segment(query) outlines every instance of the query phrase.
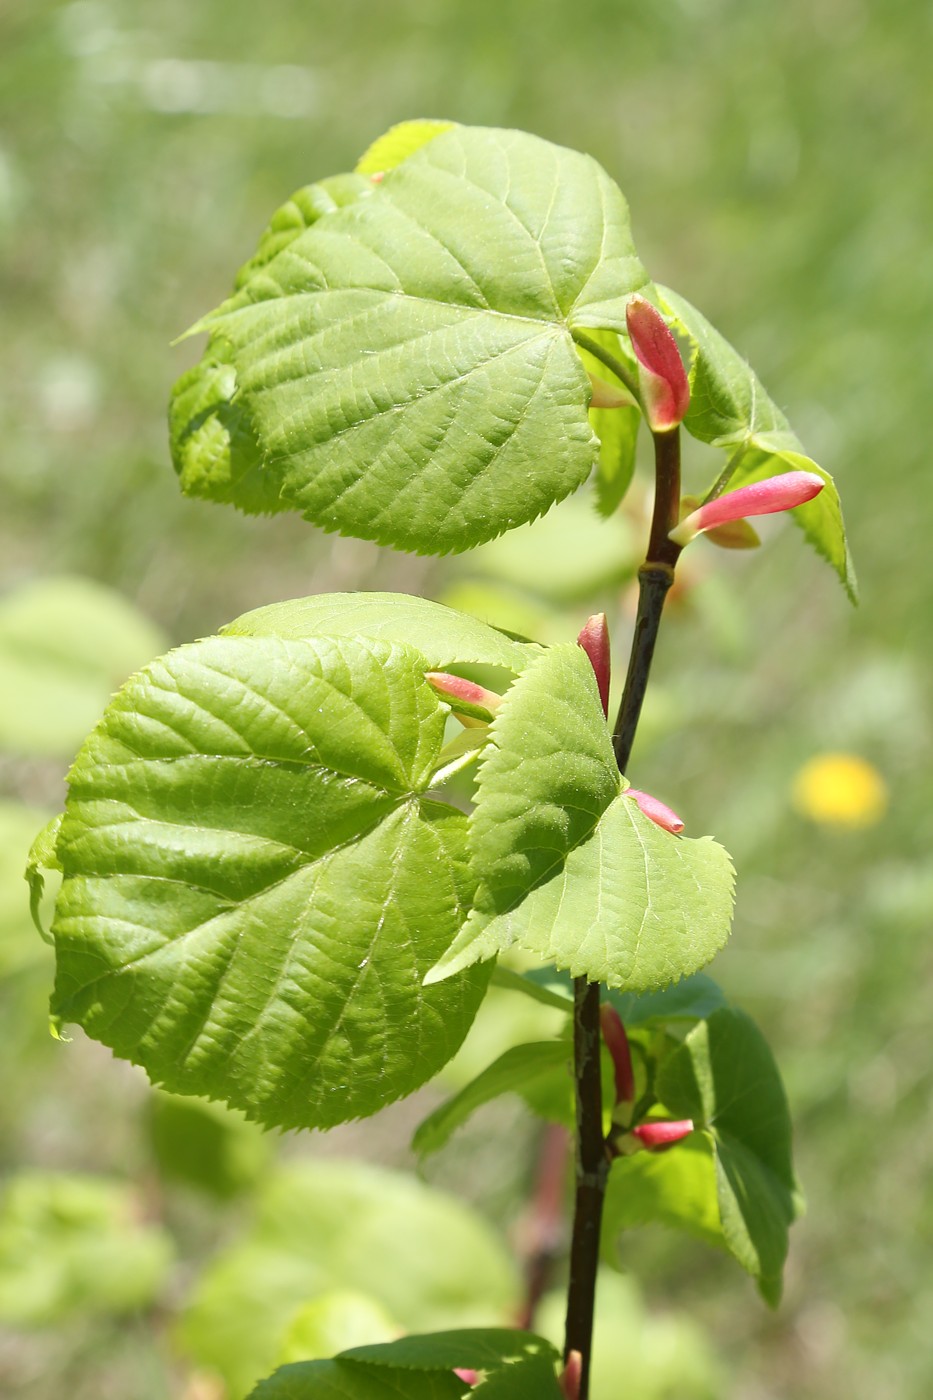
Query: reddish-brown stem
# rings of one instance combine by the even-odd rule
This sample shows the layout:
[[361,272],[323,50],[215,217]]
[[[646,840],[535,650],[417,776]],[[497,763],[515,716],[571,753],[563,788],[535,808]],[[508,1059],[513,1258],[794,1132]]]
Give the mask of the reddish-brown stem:
[[[579,1400],[588,1400],[592,1337],[602,1212],[611,1159],[603,1131],[600,1059],[600,985],[576,977],[574,984],[574,1066],[576,1101],[576,1185],[564,1351],[565,1360],[576,1350],[582,1357]],[[664,601],[674,578],[674,569],[681,550],[667,536],[678,522],[680,497],[680,454],[679,429],[654,435],[656,480],[654,507],[646,560],[639,572],[639,603],[624,689],[613,737],[613,747],[620,772],[628,767],[651,667]]]

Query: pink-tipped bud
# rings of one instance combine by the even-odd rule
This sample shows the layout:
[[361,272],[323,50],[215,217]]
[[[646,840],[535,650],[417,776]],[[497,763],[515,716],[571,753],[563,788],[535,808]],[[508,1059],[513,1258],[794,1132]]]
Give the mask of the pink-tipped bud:
[[427,672],[425,678],[428,682],[454,710],[469,718],[476,719],[483,723],[488,723],[500,705],[503,697],[497,693],[464,678],[449,673],[437,672]]
[[657,825],[665,830],[674,834],[680,834],[684,828],[684,822],[677,814],[658,799],[642,791],[629,787],[623,795],[634,800],[642,813]]
[[470,1368],[454,1368],[454,1374],[461,1380],[470,1386],[475,1386],[479,1380],[479,1372]]
[[593,668],[604,713],[608,716],[609,691],[611,667],[609,634],[607,619],[604,612],[590,616],[577,638],[578,645],[585,651]]
[[[708,540],[719,547],[727,549],[747,549],[759,547],[761,543],[759,536],[748,520],[743,518],[708,529],[705,533]],[[699,498],[691,496],[683,496],[680,503],[680,519],[684,520],[699,508],[701,504]]]
[[616,1095],[616,1104],[631,1104],[635,1097],[635,1086],[629,1041],[622,1021],[614,1007],[608,1002],[603,1002],[600,1007],[600,1020],[602,1036],[613,1063]]
[[559,1387],[564,1400],[579,1400],[582,1380],[582,1353],[577,1350],[573,1350],[568,1354],[564,1369],[559,1379]]
[[747,517],[780,512],[795,508],[811,500],[822,491],[825,483],[817,474],[804,471],[792,471],[745,486],[709,501],[685,517],[669,535],[670,539],[683,547],[699,534]]
[[385,175],[385,171],[378,171],[370,175],[371,182],[376,184],[381,183],[384,179]]
[[626,321],[634,352],[640,366],[639,377],[646,417],[652,432],[665,432],[673,429],[683,420],[691,400],[688,379],[676,340],[668,328],[661,314],[649,300],[634,294],[626,305]]
[[612,385],[589,372],[591,392],[590,408],[600,408],[609,409],[632,406],[634,401],[631,395],[621,388]]
[[632,1129],[632,1134],[646,1150],[656,1151],[666,1149],[690,1135],[694,1130],[694,1123],[690,1119],[674,1121],[649,1120]]

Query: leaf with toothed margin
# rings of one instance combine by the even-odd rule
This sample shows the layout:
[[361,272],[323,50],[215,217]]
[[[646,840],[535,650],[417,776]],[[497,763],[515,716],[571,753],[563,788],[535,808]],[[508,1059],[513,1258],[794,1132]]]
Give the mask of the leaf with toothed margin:
[[[499,1400],[562,1400],[556,1374],[559,1355],[550,1343],[529,1333],[507,1329],[466,1330],[411,1336],[378,1345],[351,1348],[330,1361],[303,1362],[284,1367],[256,1388],[249,1400],[388,1400],[404,1396],[408,1400],[440,1400],[467,1394]],[[475,1370],[479,1378],[475,1385],[455,1375],[457,1369]]]
[[423,598],[395,593],[360,592],[325,594],[275,603],[246,613],[222,629],[223,635],[258,636],[273,635],[289,639],[302,639],[320,635],[365,637],[392,642],[404,642],[417,649],[425,658],[429,669],[440,670],[451,666],[476,664],[504,668],[517,675],[542,653],[543,647],[514,637],[471,616]]
[[424,679],[425,658],[405,645],[346,638],[289,641],[274,637],[226,637],[181,647],[134,676],[113,701],[76,759],[56,851],[64,874],[52,928],[58,963],[52,1011],[59,1022],[75,1022],[172,1091],[221,1098],[267,1125],[322,1127],[368,1114],[419,1086],[453,1056],[473,1018],[488,978],[486,968],[438,989],[423,989],[421,978],[458,931],[471,896],[464,814],[424,797],[439,759],[447,710]]
[[728,341],[686,300],[666,287],[657,287],[660,303],[673,319],[676,328],[687,337],[693,350],[690,374],[691,401],[683,425],[695,438],[730,452],[729,490],[790,470],[815,471],[825,482],[823,491],[812,500],[790,512],[812,546],[836,571],[852,603],[857,602],[857,582],[847,543],[838,492],[831,476],[802,452],[802,447],[783,413],[764,390],[755,373]]
[[[538,516],[581,484],[596,462],[597,444],[587,416],[591,388],[571,335],[572,328],[624,329],[625,298],[648,281],[634,250],[625,199],[593,159],[515,131],[451,126],[400,162],[367,196],[328,214],[303,231],[195,329],[211,333],[205,361],[232,367],[235,385],[222,413],[237,412],[237,431],[257,447],[263,490],[324,528],[427,554],[463,550]],[[214,482],[191,471],[183,488],[242,505],[233,476]],[[206,418],[197,429],[206,439],[214,431]]]
[[515,945],[580,976],[631,992],[658,989],[699,969],[725,944],[731,925],[734,875],[728,853],[710,838],[689,839],[673,835],[652,823],[624,793],[590,663],[578,646],[551,647],[510,689],[491,727],[491,742],[480,764],[475,809],[470,819],[470,844],[477,889],[471,914],[449,950],[428,975],[429,984]]
[[[178,380],[173,390],[169,411],[170,445],[173,463],[184,494],[233,504],[248,514],[273,514],[289,508],[279,497],[279,482],[263,468],[262,456],[247,413],[237,399],[237,373],[228,347],[219,335],[213,338],[209,352]],[[331,177],[298,190],[274,215],[260,239],[255,254],[238,270],[235,289],[241,291],[284,248],[318,220],[372,192],[372,182],[357,173]]]

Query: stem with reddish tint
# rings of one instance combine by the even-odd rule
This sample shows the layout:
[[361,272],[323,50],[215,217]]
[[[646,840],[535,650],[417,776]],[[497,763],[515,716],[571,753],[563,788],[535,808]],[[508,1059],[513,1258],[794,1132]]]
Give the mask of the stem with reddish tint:
[[[577,1142],[575,1203],[571,1246],[564,1357],[577,1350],[582,1358],[579,1400],[588,1400],[594,1310],[602,1212],[611,1161],[603,1131],[600,1053],[600,986],[582,977],[574,979],[574,1064]],[[668,540],[668,532],[678,524],[680,496],[680,450],[679,429],[654,434],[656,482],[654,508],[646,560],[639,571],[639,603],[625,684],[613,735],[613,748],[621,772],[628,766],[647,685],[665,598],[673,580],[680,547]]]

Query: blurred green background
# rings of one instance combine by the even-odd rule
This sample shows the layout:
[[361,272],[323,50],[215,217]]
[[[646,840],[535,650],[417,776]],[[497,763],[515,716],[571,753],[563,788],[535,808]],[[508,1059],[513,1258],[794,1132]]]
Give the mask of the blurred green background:
[[[787,1079],[810,1214],[794,1228],[784,1306],[771,1316],[727,1259],[649,1230],[624,1239],[610,1327],[634,1353],[651,1336],[664,1362],[635,1369],[629,1400],[926,1397],[933,1393],[933,1131],[929,1108],[933,898],[929,780],[933,502],[922,430],[933,304],[930,255],[933,10],[927,0],[655,0],[478,0],[306,3],[3,0],[0,10],[0,893],[0,1171],[11,1180],[0,1216],[0,1391],[25,1398],[218,1400],[217,1380],[193,1370],[177,1322],[206,1259],[243,1231],[272,1156],[300,1164],[347,1151],[408,1165],[407,1136],[431,1095],[328,1138],[261,1139],[232,1120],[155,1101],[138,1075],[83,1038],[62,1046],[46,1035],[49,952],[28,929],[19,873],[32,830],[61,802],[66,761],[115,683],[165,645],[209,633],[247,608],[284,597],[359,586],[424,591],[550,638],[571,638],[589,610],[609,606],[619,657],[632,621],[627,584],[644,526],[636,506],[613,526],[597,526],[587,495],[558,509],[541,534],[441,565],[322,534],[296,518],[252,519],[178,495],[167,452],[164,408],[170,384],[197,352],[169,342],[224,294],[272,211],[299,184],[351,166],[370,140],[394,121],[419,114],[525,128],[597,156],[630,198],[638,248],[651,273],[694,301],[745,354],[842,493],[863,599],[857,612],[791,528],[771,532],[760,554],[735,558],[698,543],[662,638],[656,685],[631,775],[729,848],[740,872],[736,933],[713,972],[766,1026]],[[513,1234],[530,1178],[537,1130],[522,1109],[494,1105],[427,1169]],[[821,820],[792,784],[807,760],[841,750],[869,762],[890,795],[884,814],[843,782],[840,820]],[[478,1067],[523,1032],[493,1010],[472,1051]],[[217,1153],[213,1195],[196,1178],[209,1152]],[[709,473],[698,453],[689,485]],[[100,1281],[125,1276],[112,1298]]]

